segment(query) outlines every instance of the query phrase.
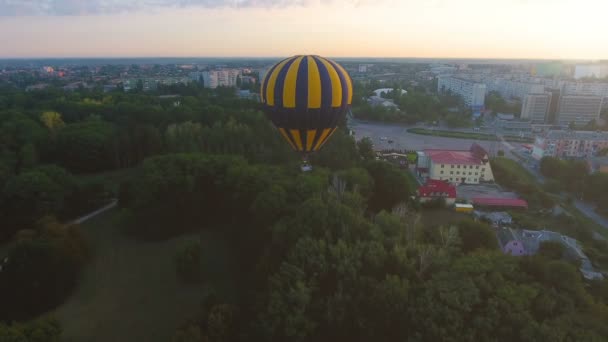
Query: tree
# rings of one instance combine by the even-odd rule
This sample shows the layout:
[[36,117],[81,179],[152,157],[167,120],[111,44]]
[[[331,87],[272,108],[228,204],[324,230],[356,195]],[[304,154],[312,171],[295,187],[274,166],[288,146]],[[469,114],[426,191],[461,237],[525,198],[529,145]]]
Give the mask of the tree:
[[5,324],[0,321],[0,341],[7,342],[61,342],[62,329],[58,321],[53,318],[43,318],[26,323],[21,323]]
[[8,253],[7,262],[0,273],[0,300],[3,304],[0,308],[0,320],[20,320],[32,318],[55,307],[66,299],[73,289],[80,276],[80,272],[88,257],[88,249],[79,231],[79,227],[61,224],[51,218],[41,221],[32,237],[20,240]]
[[65,124],[62,119],[61,114],[51,111],[46,111],[41,114],[40,119],[47,129],[51,132],[51,136],[55,135],[57,131],[65,126]]
[[498,249],[498,244],[496,236],[493,230],[488,225],[481,222],[476,222],[468,220],[466,221],[461,221],[458,225],[458,230],[462,243],[462,250],[467,253],[479,249],[485,249],[494,250]]
[[200,280],[201,274],[201,246],[200,241],[189,241],[183,245],[177,253],[175,257],[176,272],[179,278],[188,282],[196,282]]
[[366,163],[365,167],[374,180],[374,189],[371,197],[369,201],[369,206],[370,210],[377,212],[383,209],[387,210],[391,210],[394,206],[400,202],[407,201],[411,193],[412,189],[409,188],[409,184],[407,179],[403,172],[393,165],[387,162],[381,161],[373,161]]
[[370,138],[366,137],[357,142],[357,146],[359,154],[364,161],[370,160],[374,160],[376,156],[375,157],[375,153],[373,149],[373,144]]
[[560,242],[554,241],[545,241],[541,243],[537,254],[546,257],[550,259],[558,260],[562,259],[565,255],[565,248]]

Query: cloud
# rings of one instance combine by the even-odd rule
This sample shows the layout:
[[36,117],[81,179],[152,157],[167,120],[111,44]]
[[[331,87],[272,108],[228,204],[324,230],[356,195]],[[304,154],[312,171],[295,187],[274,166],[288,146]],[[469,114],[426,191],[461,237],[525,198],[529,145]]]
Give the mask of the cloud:
[[[56,16],[66,16],[112,14],[128,12],[169,8],[187,8],[191,7],[208,8],[272,8],[301,7],[316,3],[328,3],[334,0],[0,0],[0,16],[39,16],[43,15]],[[352,4],[361,0],[350,0]]]

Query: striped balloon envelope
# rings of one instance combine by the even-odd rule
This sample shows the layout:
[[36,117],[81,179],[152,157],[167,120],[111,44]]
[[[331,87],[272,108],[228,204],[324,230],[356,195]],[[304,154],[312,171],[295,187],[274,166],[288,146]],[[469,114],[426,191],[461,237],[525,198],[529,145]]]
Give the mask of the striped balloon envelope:
[[352,103],[353,89],[352,80],[344,68],[338,64],[323,57],[308,55],[300,55],[285,59],[274,65],[266,74],[261,84],[261,99],[267,115],[293,149],[305,154],[319,150],[335,131],[339,122],[344,116]]

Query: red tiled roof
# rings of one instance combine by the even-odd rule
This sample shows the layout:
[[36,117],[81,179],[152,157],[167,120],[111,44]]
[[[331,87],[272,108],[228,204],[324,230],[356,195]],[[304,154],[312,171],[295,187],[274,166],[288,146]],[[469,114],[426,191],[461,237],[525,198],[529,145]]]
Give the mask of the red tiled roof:
[[425,150],[425,154],[436,164],[453,164],[476,165],[482,165],[483,163],[481,159],[477,158],[474,154],[469,151],[462,151],[440,150]]
[[483,206],[488,206],[509,207],[524,208],[528,208],[528,204],[525,200],[517,199],[493,198],[483,198],[479,197],[477,198],[473,198],[473,204]]
[[428,149],[423,152],[435,163],[444,164],[453,164],[476,165],[483,165],[483,158],[487,158],[487,151],[477,143],[473,143],[469,150],[452,150],[432,149]]
[[456,198],[456,187],[444,181],[428,179],[425,185],[419,187],[418,191],[419,197],[439,197]]

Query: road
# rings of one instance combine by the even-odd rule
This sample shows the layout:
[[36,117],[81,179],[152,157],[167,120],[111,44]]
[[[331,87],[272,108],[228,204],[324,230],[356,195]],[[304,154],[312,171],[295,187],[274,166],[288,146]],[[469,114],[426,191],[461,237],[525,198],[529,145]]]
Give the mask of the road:
[[582,213],[586,216],[594,221],[599,225],[607,229],[608,229],[608,219],[605,218],[596,213],[593,206],[587,203],[585,203],[579,200],[574,200],[573,202],[576,208]]
[[80,217],[70,222],[70,224],[80,224],[100,214],[113,208],[117,205],[117,200],[113,200],[111,203],[90,213]]

